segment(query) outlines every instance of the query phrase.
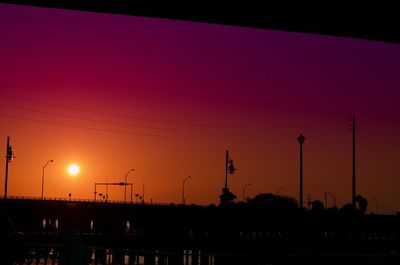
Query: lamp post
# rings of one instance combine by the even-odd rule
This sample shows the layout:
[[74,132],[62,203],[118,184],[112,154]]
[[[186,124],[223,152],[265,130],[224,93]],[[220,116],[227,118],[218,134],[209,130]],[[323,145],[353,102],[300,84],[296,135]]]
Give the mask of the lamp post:
[[144,204],[145,200],[145,184],[143,181],[142,188],[142,197],[141,195],[142,204]]
[[327,196],[330,195],[331,195],[334,201],[334,205],[332,206],[336,207],[336,197],[332,194],[334,193],[328,192],[324,192],[324,202],[325,200],[324,205],[325,206],[323,207],[328,208],[327,205],[327,198],[328,200]]
[[190,180],[191,176],[187,176],[183,181],[182,186],[182,203],[185,205],[185,183],[189,178]]
[[228,190],[228,181],[227,183],[228,175],[228,171],[231,174],[233,174],[236,170],[235,166],[233,164],[233,159],[232,161],[229,157],[229,153],[227,149],[226,151],[226,155],[225,168],[225,190]]
[[356,138],[356,129],[355,131],[356,125],[355,116],[353,116],[352,121],[352,141],[352,165],[352,203],[355,208],[356,204],[356,142],[355,144]]
[[336,207],[336,198],[333,193],[329,192],[327,193],[330,194],[334,200],[334,207]]
[[303,144],[305,140],[305,137],[301,134],[300,134],[297,139],[300,145],[300,192],[299,203],[301,210],[303,207],[303,148]]
[[126,188],[127,184],[126,186],[127,180],[127,178],[130,172],[134,171],[134,169],[129,169],[129,170],[125,175],[125,179],[124,184],[125,182],[124,193],[124,203],[126,203]]
[[245,191],[247,187],[251,185],[252,184],[247,184],[243,187],[242,192],[242,198],[243,202],[245,199]]
[[54,160],[48,160],[43,167],[42,172],[42,188],[41,197],[43,201],[44,198],[44,183],[45,169],[50,162],[54,162]]

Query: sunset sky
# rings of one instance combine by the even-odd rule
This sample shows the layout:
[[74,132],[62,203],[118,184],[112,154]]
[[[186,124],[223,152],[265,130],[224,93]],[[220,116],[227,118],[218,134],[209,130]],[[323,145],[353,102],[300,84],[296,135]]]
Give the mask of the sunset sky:
[[[128,182],[133,182],[134,192],[141,194],[145,182],[145,200],[163,203],[182,202],[182,180],[191,175],[185,186],[186,202],[205,205],[217,204],[224,182],[225,151],[228,147],[237,170],[228,180],[229,187],[241,200],[243,188],[247,183],[246,198],[263,192],[278,193],[299,198],[299,145],[296,138],[302,132],[306,138],[304,145],[304,194],[323,201],[323,192],[330,192],[336,196],[338,206],[351,202],[352,147],[351,118],[355,114],[357,121],[357,191],[369,200],[369,210],[375,211],[377,198],[380,213],[393,213],[400,210],[400,73],[400,45],[380,42],[297,33],[128,16],[81,12],[0,4],[0,144],[1,158],[5,155],[7,136],[10,136],[16,158],[9,166],[8,196],[41,196],[42,167],[48,160],[53,159],[45,171],[45,197],[67,197],[70,192],[73,198],[93,199],[94,182],[121,182],[130,168],[136,169],[128,175]],[[118,186],[109,188],[109,200],[124,200],[123,188]],[[0,194],[4,194],[5,159],[0,164]],[[70,177],[66,168],[73,163],[80,165],[80,173]],[[329,197],[327,206],[332,206],[333,200]],[[106,192],[102,186],[98,192]]]

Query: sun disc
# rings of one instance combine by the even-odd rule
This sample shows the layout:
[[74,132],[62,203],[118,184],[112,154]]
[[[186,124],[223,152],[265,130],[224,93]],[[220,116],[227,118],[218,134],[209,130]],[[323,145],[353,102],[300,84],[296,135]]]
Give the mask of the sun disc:
[[74,164],[73,164],[69,166],[68,169],[68,173],[73,176],[77,175],[78,174],[80,170],[78,165]]

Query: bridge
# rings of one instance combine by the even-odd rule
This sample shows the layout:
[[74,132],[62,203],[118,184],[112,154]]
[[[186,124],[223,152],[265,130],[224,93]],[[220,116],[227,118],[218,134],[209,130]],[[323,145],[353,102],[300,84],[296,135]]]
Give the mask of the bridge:
[[49,200],[12,198],[0,200],[1,245],[4,246],[2,258],[13,262],[17,261],[32,264],[43,264],[46,260],[50,264],[111,264],[181,265],[272,264],[400,264],[400,215],[366,215],[355,213],[301,210],[283,212],[253,207],[243,204],[238,204],[227,207],[186,205],[155,205],[151,204],[61,200]]
[[396,2],[384,1],[364,1],[360,3],[350,3],[346,1],[259,1],[255,0],[243,1],[171,1],[99,0],[59,0],[55,1],[45,0],[0,0],[3,3],[7,3],[85,11],[171,19],[248,27],[320,34],[400,43],[400,33],[398,29],[400,19],[398,15]]

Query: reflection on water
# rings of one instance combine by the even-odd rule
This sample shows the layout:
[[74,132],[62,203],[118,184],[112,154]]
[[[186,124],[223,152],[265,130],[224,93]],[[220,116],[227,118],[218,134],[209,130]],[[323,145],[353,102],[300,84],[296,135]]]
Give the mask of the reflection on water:
[[[214,254],[203,255],[201,251],[197,251],[190,249],[186,249],[181,253],[173,253],[161,252],[157,250],[152,252],[146,251],[137,252],[126,250],[125,251],[114,249],[92,249],[88,256],[90,256],[88,264],[91,265],[143,265],[147,264],[156,265],[167,265],[171,264],[190,265],[199,265],[201,264],[214,265]],[[26,257],[14,262],[13,264],[24,265],[53,265],[64,264],[62,261],[62,256],[59,251],[54,248],[45,249],[35,248],[37,249],[28,251]],[[80,264],[83,262],[80,260],[75,260]],[[174,263],[174,261],[178,261],[178,263]]]

